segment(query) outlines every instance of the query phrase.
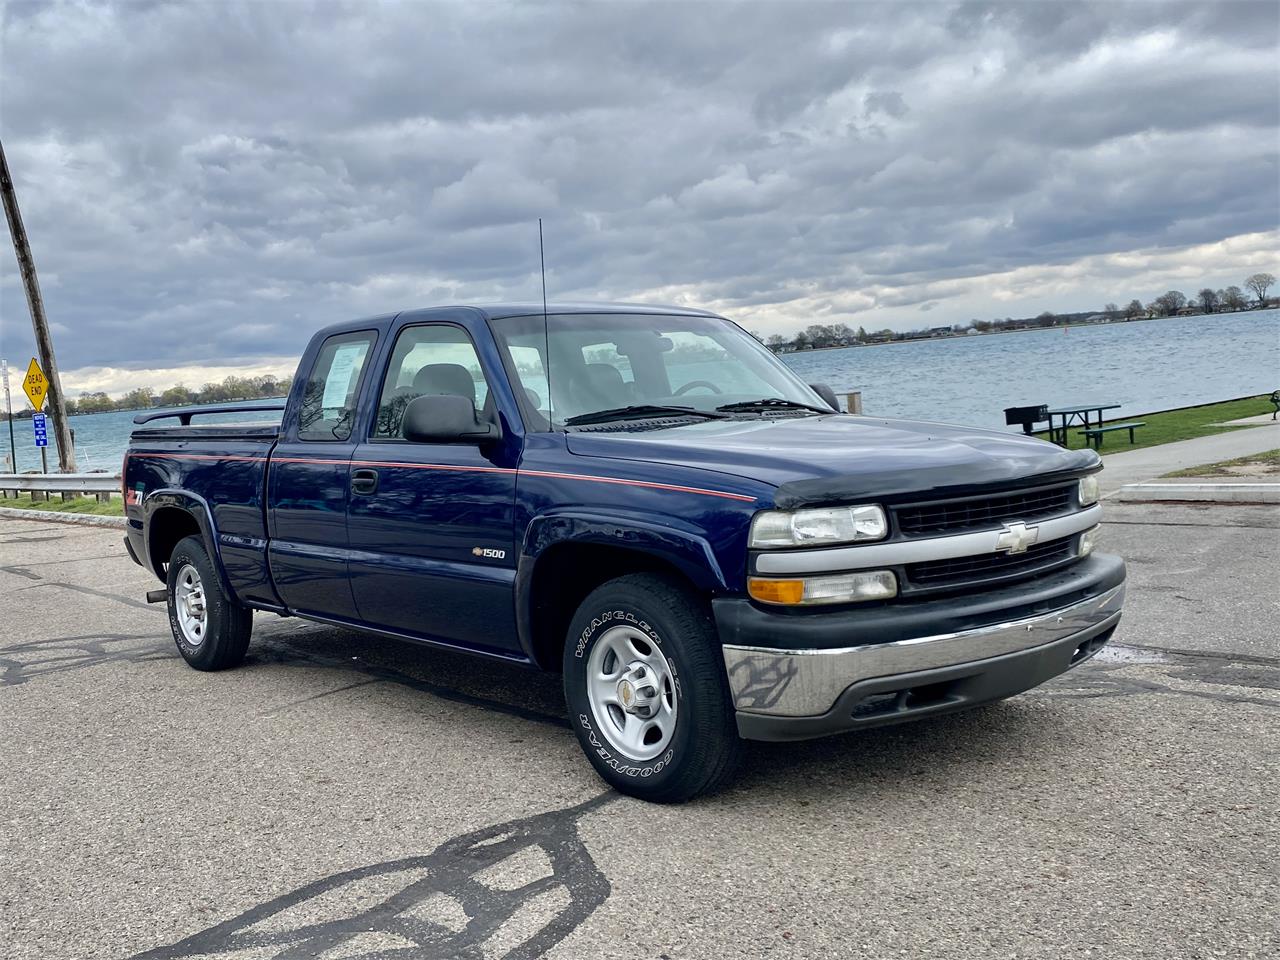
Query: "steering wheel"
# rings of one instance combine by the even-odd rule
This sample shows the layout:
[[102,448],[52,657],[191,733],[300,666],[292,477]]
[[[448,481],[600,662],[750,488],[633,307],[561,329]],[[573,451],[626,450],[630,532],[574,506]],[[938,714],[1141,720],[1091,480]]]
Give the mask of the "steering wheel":
[[700,387],[707,388],[716,394],[721,394],[723,391],[712,382],[705,380],[694,380],[683,385],[674,391],[673,396],[681,396],[688,391]]

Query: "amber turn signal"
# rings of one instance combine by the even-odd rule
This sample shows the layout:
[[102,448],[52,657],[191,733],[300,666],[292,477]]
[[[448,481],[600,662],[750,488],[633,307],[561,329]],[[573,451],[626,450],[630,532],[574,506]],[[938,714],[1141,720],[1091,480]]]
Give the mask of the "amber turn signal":
[[802,602],[804,595],[804,580],[789,580],[765,579],[752,577],[748,579],[748,593],[754,599],[761,602],[776,604],[798,604]]

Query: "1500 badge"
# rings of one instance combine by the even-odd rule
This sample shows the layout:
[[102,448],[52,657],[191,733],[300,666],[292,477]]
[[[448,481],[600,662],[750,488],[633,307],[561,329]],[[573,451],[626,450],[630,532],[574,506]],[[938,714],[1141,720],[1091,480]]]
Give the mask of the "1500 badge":
[[482,547],[477,546],[472,549],[472,554],[477,557],[481,557],[491,559],[504,559],[506,554],[504,550]]

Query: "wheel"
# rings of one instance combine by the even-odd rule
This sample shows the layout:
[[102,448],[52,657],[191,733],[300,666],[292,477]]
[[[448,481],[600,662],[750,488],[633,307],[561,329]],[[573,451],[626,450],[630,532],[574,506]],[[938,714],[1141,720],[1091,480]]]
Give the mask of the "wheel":
[[191,536],[179,541],[170,556],[167,573],[168,609],[171,629],[179,651],[188,664],[198,670],[209,671],[227,669],[239,665],[245,656],[252,629],[252,612],[224,594],[211,559],[200,537]]
[[571,622],[564,653],[564,687],[573,728],[585,753],[601,777],[620,791],[653,802],[676,803],[720,787],[732,777],[741,761],[745,746],[738,735],[718,640],[707,606],[674,579],[652,574],[630,574],[601,585],[584,600]]

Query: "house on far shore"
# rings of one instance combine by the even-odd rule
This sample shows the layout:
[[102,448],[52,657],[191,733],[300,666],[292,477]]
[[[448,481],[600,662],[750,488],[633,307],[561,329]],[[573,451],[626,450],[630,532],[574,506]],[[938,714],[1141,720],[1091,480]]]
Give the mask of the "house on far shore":
[[929,338],[934,338],[949,337],[954,335],[953,327],[947,326],[930,328],[928,334]]
[[1186,306],[1177,311],[1176,316],[1192,316],[1200,314],[1202,312],[1198,307]]
[[1099,314],[1100,315],[1093,315],[1085,319],[1084,322],[1089,324],[1098,323],[1110,323],[1112,319],[1108,316]]

